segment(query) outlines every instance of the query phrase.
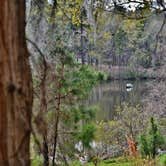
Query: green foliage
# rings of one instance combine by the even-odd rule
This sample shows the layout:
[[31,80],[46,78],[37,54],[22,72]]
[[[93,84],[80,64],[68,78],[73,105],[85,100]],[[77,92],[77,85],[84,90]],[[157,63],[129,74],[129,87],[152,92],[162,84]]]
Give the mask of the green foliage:
[[148,128],[146,134],[141,134],[139,138],[139,149],[142,156],[148,156],[152,158],[155,158],[156,153],[158,148],[162,145],[163,145],[165,141],[164,142],[164,138],[161,134],[159,130],[158,126],[153,117],[150,118],[150,123]]
[[85,124],[83,127],[82,131],[77,136],[82,142],[84,147],[89,148],[90,148],[90,142],[92,142],[94,138],[94,134],[96,130],[94,125],[92,124]]
[[[101,160],[98,164],[98,166],[136,166],[136,165],[140,166],[142,165],[147,166],[152,165],[153,160],[147,160],[138,158],[134,159],[134,158],[127,157],[121,156],[123,157],[114,158],[102,161]],[[155,166],[165,166],[166,164],[166,155],[162,155],[157,158],[155,162]],[[70,164],[72,166],[81,166],[81,163],[79,161],[75,161]],[[86,166],[93,166],[95,165],[91,162],[92,163],[87,163]]]
[[[120,27],[117,33],[114,38],[115,46],[116,50],[115,51],[117,55],[118,57],[119,55],[119,58],[123,55],[120,55],[124,53],[123,52],[126,46],[127,40],[127,33],[121,28]],[[121,59],[119,59],[119,61],[120,63]]]
[[43,164],[43,159],[42,155],[34,155],[36,156],[32,159],[31,164],[31,166],[42,166]]
[[149,149],[151,153],[151,154],[154,158],[154,156],[158,147],[160,147],[160,145],[164,144],[164,139],[160,132],[158,128],[158,126],[155,122],[153,117],[151,117],[150,121],[150,125],[148,129],[148,135],[147,139],[149,143]]
[[70,124],[74,125],[73,124],[77,127],[79,127],[79,122],[82,121],[86,123],[88,123],[94,119],[96,115],[96,111],[99,109],[96,107],[89,107],[77,105],[76,104],[74,105],[69,109],[67,119],[65,119],[65,120],[64,124],[65,123],[69,126]]
[[143,51],[145,52],[138,53],[137,57],[138,55],[137,61],[138,59],[138,64],[142,65],[144,68],[149,68],[151,65],[151,59],[152,61],[151,54],[150,55],[149,51]]
[[[52,7],[53,6],[49,6],[49,4],[45,10],[48,17],[47,20],[51,22],[54,21],[56,20],[54,19],[60,18],[69,19],[71,16],[71,21],[74,26],[79,26],[80,24],[81,11],[81,7],[83,2],[82,0],[67,0],[69,1],[63,0],[57,0],[57,5],[55,9],[54,7],[54,11]],[[51,14],[50,16],[50,11],[51,13],[52,11],[53,10],[53,18]]]
[[162,155],[161,154],[159,161],[161,165],[161,166],[165,166],[166,164],[166,154]]
[[63,91],[67,92],[69,91],[75,96],[77,96],[77,98],[82,98],[87,96],[92,88],[97,82],[102,80],[105,79],[105,76],[101,73],[94,70],[90,67],[85,65],[85,66],[80,65],[76,64],[75,63],[75,67],[73,64],[73,68],[69,70],[66,67],[65,80],[63,80],[63,88],[62,86]]
[[99,71],[98,74],[98,80],[101,81],[106,81],[108,79],[108,75],[106,73]]
[[117,65],[123,65],[127,64],[130,66],[135,68],[136,69],[140,66],[147,68],[151,67],[151,63],[152,59],[151,55],[152,55],[154,47],[153,44],[152,40],[152,35],[144,35],[144,30],[145,24],[147,20],[145,19],[141,19],[137,20],[123,20],[121,25],[119,27],[114,37],[113,36],[113,41],[114,45],[113,46],[115,51],[115,55],[118,56],[119,59],[118,60]]
[[147,139],[145,134],[141,134],[139,137],[139,150],[142,156],[149,156],[150,154],[149,153],[149,149]]
[[86,121],[90,121],[95,118],[96,113],[97,109],[96,107],[83,107],[83,106],[80,108],[81,118],[82,119]]

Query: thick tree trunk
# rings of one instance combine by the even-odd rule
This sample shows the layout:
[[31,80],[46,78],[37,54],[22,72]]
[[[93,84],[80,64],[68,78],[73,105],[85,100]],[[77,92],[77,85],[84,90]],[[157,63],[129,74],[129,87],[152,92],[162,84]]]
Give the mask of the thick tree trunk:
[[28,58],[28,52],[26,47],[25,32],[25,0],[0,0],[0,166],[29,166],[30,164],[29,146],[31,126],[30,124],[31,118],[32,96],[32,89],[30,69]]

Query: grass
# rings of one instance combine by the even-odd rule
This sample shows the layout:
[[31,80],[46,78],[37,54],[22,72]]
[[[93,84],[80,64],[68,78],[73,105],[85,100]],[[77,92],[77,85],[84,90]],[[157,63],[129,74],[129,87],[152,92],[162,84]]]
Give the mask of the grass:
[[[162,155],[157,157],[156,160],[157,161],[151,160],[146,160],[139,158],[136,159],[128,157],[122,157],[114,158],[107,160],[100,161],[97,166],[166,166],[166,154],[164,154]],[[43,160],[42,156],[36,156],[35,159],[32,160],[31,166],[42,166],[43,164]],[[82,166],[80,162],[79,161],[75,161],[71,163],[70,166]],[[84,165],[85,166],[93,166],[95,165],[91,162]],[[60,166],[64,166],[66,165],[61,164]]]
[[162,155],[161,155],[159,159],[159,162],[161,166],[166,166],[166,154]]
[[[107,160],[101,161],[98,163],[98,166],[166,166],[166,154],[163,155],[159,156],[158,156],[155,161],[153,160],[145,160],[140,158],[136,159],[135,159],[128,157],[123,157],[115,158]],[[74,161],[76,162],[71,163],[70,166],[82,166],[79,161]],[[83,166],[93,166],[95,165],[91,162],[92,163],[88,163]]]
[[[121,157],[122,158],[117,158],[108,160],[100,161],[98,164],[98,166],[131,166],[131,163],[134,161],[132,161],[127,158]],[[77,161],[70,164],[72,166],[81,166],[80,162]],[[85,164],[85,166],[94,166],[94,165],[92,162],[90,163]]]

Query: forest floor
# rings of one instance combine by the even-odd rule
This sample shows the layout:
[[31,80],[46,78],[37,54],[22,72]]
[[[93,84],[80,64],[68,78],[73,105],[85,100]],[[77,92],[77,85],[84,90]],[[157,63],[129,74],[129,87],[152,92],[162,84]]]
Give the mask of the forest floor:
[[[140,159],[135,159],[128,157],[120,157],[107,160],[101,161],[98,162],[97,166],[166,166],[166,154],[159,156],[157,156],[156,160],[148,160],[142,159],[138,158]],[[77,162],[75,162],[69,165],[72,166],[82,166],[82,164],[81,163],[76,161]],[[84,164],[84,166],[95,166],[94,163],[91,162],[91,163]]]

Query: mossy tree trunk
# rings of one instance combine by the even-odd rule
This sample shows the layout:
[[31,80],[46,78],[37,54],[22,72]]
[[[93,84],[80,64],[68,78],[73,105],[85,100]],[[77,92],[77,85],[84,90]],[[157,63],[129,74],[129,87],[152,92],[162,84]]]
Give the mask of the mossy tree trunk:
[[28,52],[26,47],[25,32],[25,0],[0,0],[0,166],[29,166],[30,164],[29,144],[30,140],[31,122],[32,96],[32,85],[30,69],[28,57]]

